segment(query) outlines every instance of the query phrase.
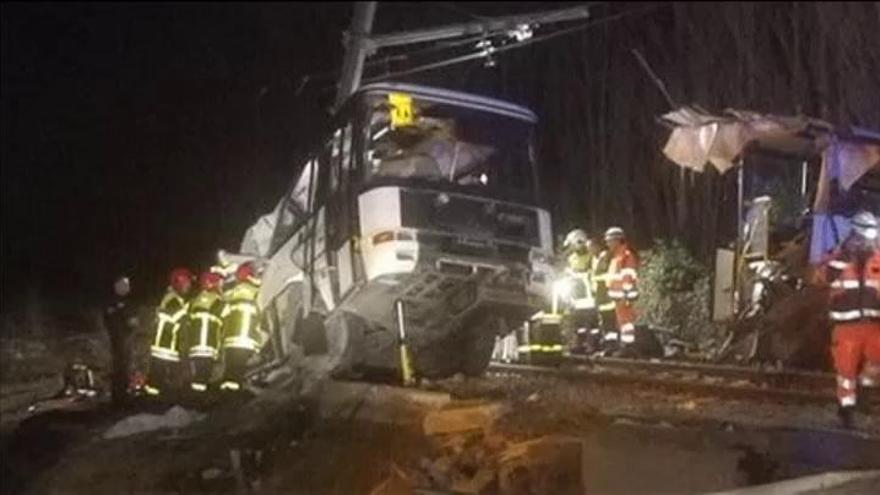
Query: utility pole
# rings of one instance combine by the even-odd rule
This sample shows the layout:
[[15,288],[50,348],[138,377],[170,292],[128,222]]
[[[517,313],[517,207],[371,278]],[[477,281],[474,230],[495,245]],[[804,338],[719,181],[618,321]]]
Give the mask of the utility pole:
[[344,102],[347,97],[356,91],[360,84],[364,62],[369,52],[367,43],[372,27],[377,7],[377,1],[360,2],[354,2],[354,12],[350,29],[345,35],[345,43],[346,52],[339,83],[335,104],[337,108]]
[[346,39],[346,52],[336,100],[337,107],[350,95],[358,89],[362,77],[364,62],[367,56],[375,54],[381,48],[396,47],[482,34],[489,35],[516,29],[524,25],[543,25],[575,20],[585,19],[589,17],[589,4],[564,9],[483,19],[464,23],[446,25],[440,27],[375,35],[371,33],[377,2],[355,2],[355,9],[351,27]]

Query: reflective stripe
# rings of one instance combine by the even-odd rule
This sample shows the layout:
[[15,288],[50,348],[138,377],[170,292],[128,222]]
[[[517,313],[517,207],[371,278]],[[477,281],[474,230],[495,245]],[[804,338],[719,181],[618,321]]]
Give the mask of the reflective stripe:
[[520,345],[522,346],[518,346],[517,350],[524,353],[530,351],[530,346],[526,345]]
[[157,388],[148,385],[144,387],[144,391],[149,395],[159,395],[161,391]]
[[251,302],[234,302],[227,306],[230,311],[238,311],[250,314],[257,314],[258,309],[255,303]]
[[634,334],[630,333],[622,333],[621,338],[621,342],[626,343],[633,343],[635,339],[635,338]]
[[856,398],[855,394],[851,394],[853,395],[848,395],[841,397],[840,397],[839,401],[840,405],[845,407],[854,406],[856,405]]
[[158,316],[160,321],[169,321],[173,323],[176,322],[188,312],[188,308],[185,306],[173,314],[168,314],[167,312],[160,310]]
[[160,323],[165,323],[174,324],[177,320],[172,316],[165,313],[160,312],[158,315],[158,319]]
[[539,321],[541,324],[552,325],[556,325],[561,323],[562,319],[561,315],[549,314],[544,314],[539,317]]
[[549,346],[542,346],[540,347],[540,351],[545,352],[560,352],[564,349],[562,345],[551,345]]
[[175,313],[171,315],[171,318],[177,321],[181,318],[188,313],[189,308],[188,305],[184,305],[184,307],[179,310]]
[[617,341],[618,339],[618,334],[615,332],[609,332],[604,335],[604,340],[609,341]]
[[189,350],[189,357],[205,357],[216,358],[218,355],[218,350],[209,346],[200,345],[194,346]]
[[234,337],[231,337],[224,340],[223,345],[224,348],[237,348],[249,350],[255,350],[259,345],[257,341],[249,337],[245,336],[238,336]]
[[240,389],[240,385],[236,382],[230,381],[225,381],[220,385],[220,389],[223,390],[238,390]]
[[161,360],[170,361],[176,362],[179,361],[179,354],[177,351],[161,347],[151,346],[151,356]]
[[526,348],[527,351],[534,352],[560,352],[564,349],[562,345],[544,345],[534,344],[529,346],[521,346]]
[[599,306],[599,310],[604,312],[605,311],[613,311],[615,308],[615,303],[613,302],[608,302],[610,303],[606,303]]
[[213,314],[205,312],[197,312],[192,315],[192,318],[197,319],[204,321],[206,320],[212,322],[222,324],[222,319],[219,317]]
[[626,323],[622,325],[621,324],[620,330],[625,333],[628,332],[634,332],[635,328],[633,323]]
[[638,275],[636,270],[632,268],[623,268],[620,272],[620,274],[621,278],[626,277],[630,277],[635,280],[639,279],[638,278]]
[[860,385],[864,387],[875,387],[877,386],[877,382],[873,377],[865,376],[861,376],[859,380]]
[[586,298],[584,299],[577,299],[573,301],[572,305],[574,309],[591,309],[595,307],[595,301],[591,298]]
[[202,392],[207,390],[207,386],[205,384],[197,383],[193,382],[195,383],[191,383],[191,387],[193,390]]
[[855,289],[859,288],[859,280],[835,280],[831,285],[832,288]]
[[827,264],[831,267],[838,270],[843,270],[847,268],[848,264],[849,263],[839,260],[832,260]]
[[639,295],[639,291],[631,290],[633,291],[628,291],[626,294],[626,299],[631,300],[633,300],[638,299]]
[[856,320],[861,317],[861,311],[857,310],[841,311],[830,311],[829,314],[830,319],[836,321],[845,321]]
[[859,320],[863,317],[868,318],[880,318],[880,310],[871,308],[864,308],[860,310],[858,309],[843,311],[830,311],[829,314],[830,319],[837,322],[843,322]]
[[623,291],[617,290],[609,290],[607,294],[610,298],[615,299],[621,299],[625,298],[625,294]]
[[855,380],[849,379],[838,375],[837,379],[837,383],[840,388],[847,390],[855,390],[856,386]]

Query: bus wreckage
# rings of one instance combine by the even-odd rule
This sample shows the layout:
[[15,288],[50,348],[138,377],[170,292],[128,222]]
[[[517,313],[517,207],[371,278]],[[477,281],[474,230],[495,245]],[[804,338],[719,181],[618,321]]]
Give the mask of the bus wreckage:
[[784,116],[730,109],[718,116],[698,107],[682,107],[661,117],[660,121],[672,130],[662,153],[679,167],[702,173],[710,163],[721,175],[735,199],[718,205],[736,231],[721,235],[716,253],[713,320],[732,323],[730,332],[714,356],[718,360],[736,362],[766,362],[806,368],[825,367],[830,333],[825,292],[810,285],[813,268],[850,234],[852,216],[861,208],[880,214],[880,132],[853,126],[837,126],[823,120],[802,116]]
[[417,376],[433,378],[457,374],[479,375],[489,363],[495,340],[545,305],[550,293],[553,251],[550,214],[540,206],[532,137],[537,118],[531,110],[505,102],[454,91],[402,84],[386,83],[363,86],[338,110],[322,147],[314,150],[272,212],[260,218],[245,234],[237,259],[259,259],[265,266],[259,302],[270,338],[251,374],[258,379],[270,370],[297,368],[336,375],[365,370],[400,372],[406,382]]

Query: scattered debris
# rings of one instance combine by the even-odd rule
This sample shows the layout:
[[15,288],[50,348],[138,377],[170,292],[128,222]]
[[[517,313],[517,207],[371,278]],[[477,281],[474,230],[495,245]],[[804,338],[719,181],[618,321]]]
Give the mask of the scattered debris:
[[103,439],[108,439],[119,438],[162,429],[177,429],[184,428],[203,419],[205,415],[200,413],[189,411],[179,406],[174,406],[161,415],[151,414],[140,414],[128,417],[118,422],[105,431],[103,435]]
[[465,494],[480,495],[494,491],[497,487],[497,474],[495,470],[488,468],[482,468],[470,479],[457,480],[451,485],[454,492]]
[[318,404],[319,414],[322,419],[346,419],[366,421],[382,424],[406,424],[420,421],[422,416],[428,412],[442,407],[450,403],[451,399],[448,393],[434,392],[363,383],[329,381],[323,385]]
[[499,460],[499,489],[501,493],[581,493],[583,489],[582,472],[582,442],[579,438],[553,435],[515,444],[503,452]]
[[501,412],[501,407],[497,404],[484,404],[471,407],[461,407],[453,409],[444,409],[430,412],[425,417],[423,423],[423,430],[426,435],[459,434],[475,431],[481,431],[486,432],[491,425]]
[[396,464],[391,464],[391,474],[382,482],[370,491],[370,495],[409,495],[413,493],[414,489],[413,484],[409,478]]

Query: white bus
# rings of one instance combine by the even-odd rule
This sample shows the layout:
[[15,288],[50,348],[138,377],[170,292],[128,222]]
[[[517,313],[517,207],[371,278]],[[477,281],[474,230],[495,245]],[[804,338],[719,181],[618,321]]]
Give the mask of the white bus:
[[241,254],[267,260],[260,297],[275,356],[336,373],[360,369],[395,370],[399,365],[397,300],[404,303],[407,340],[416,373],[425,377],[444,377],[460,372],[477,376],[488,366],[496,336],[508,332],[546,304],[550,290],[553,252],[550,215],[539,203],[537,168],[532,135],[538,118],[529,109],[498,100],[448,90],[397,83],[384,83],[361,87],[337,113],[329,137],[301,169],[277,207],[251,227],[242,243]]

